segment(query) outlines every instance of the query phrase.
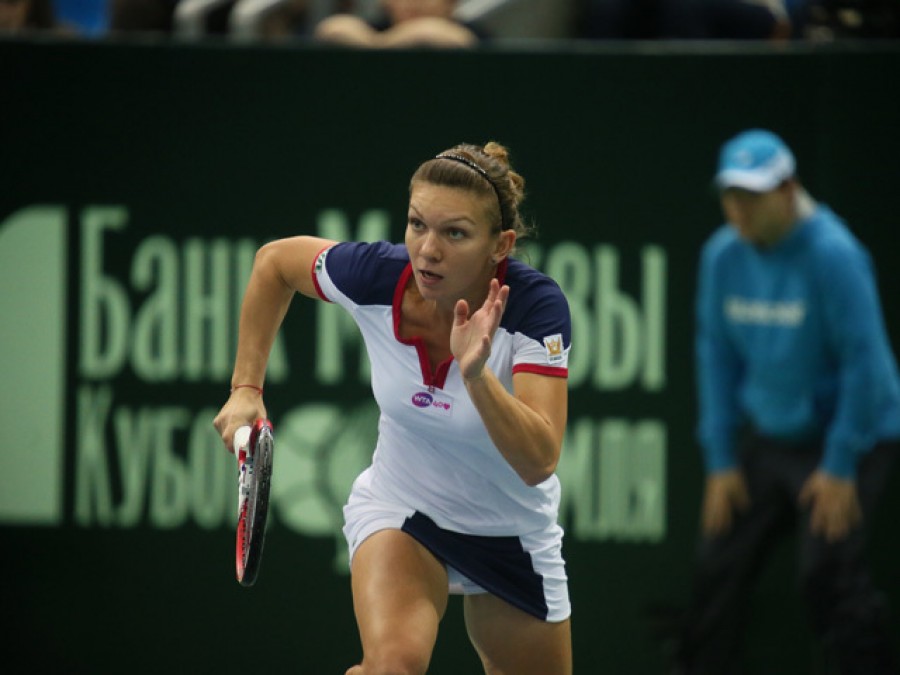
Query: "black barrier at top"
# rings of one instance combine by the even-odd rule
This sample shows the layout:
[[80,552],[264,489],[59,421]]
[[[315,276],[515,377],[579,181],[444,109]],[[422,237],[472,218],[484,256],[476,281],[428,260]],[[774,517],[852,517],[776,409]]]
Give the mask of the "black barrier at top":
[[[797,152],[800,176],[810,190],[844,216],[874,253],[891,336],[900,335],[893,267],[894,190],[900,171],[900,105],[891,91],[900,62],[900,48],[590,47],[440,52],[362,52],[327,49],[0,41],[3,84],[0,88],[0,271],[3,287],[6,461],[0,495],[6,601],[16,618],[5,639],[10,647],[27,648],[35,670],[78,673],[205,672],[340,673],[359,657],[339,513],[349,482],[371,453],[376,417],[366,382],[367,366],[351,324],[333,307],[297,300],[275,347],[266,385],[267,403],[279,437],[272,521],[258,583],[249,592],[233,579],[234,465],[211,429],[211,419],[228,390],[240,296],[257,246],[270,238],[308,232],[340,238],[401,239],[408,179],[420,161],[460,141],[505,143],[527,184],[526,212],[541,234],[522,254],[560,281],[574,314],[570,421],[560,473],[564,491],[562,513],[572,594],[576,673],[660,673],[661,650],[649,636],[651,607],[685,600],[702,477],[693,431],[692,298],[698,247],[721,219],[710,182],[720,142],[742,128],[764,125],[781,133]],[[786,546],[765,574],[754,610],[749,665],[760,672],[806,672],[813,653],[793,585],[793,552]],[[438,675],[479,672],[466,640],[458,603],[451,603],[430,671]],[[899,606],[898,551],[890,530],[900,505],[894,488],[874,528],[873,559],[878,580]],[[38,441],[23,449],[17,431],[35,429]]]

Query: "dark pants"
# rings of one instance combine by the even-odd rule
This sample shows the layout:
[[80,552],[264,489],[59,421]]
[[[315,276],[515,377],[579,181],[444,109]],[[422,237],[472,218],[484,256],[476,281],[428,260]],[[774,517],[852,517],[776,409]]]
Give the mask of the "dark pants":
[[798,508],[797,499],[803,483],[818,466],[822,448],[817,444],[792,447],[753,435],[747,439],[741,454],[741,462],[751,499],[751,508],[736,519],[730,532],[718,538],[703,537],[699,545],[694,591],[679,655],[684,673],[722,675],[741,672],[738,659],[751,592],[761,567],[777,541],[792,530],[797,533],[800,590],[808,608],[811,626],[827,651],[838,664],[842,675],[877,675],[898,673],[886,627],[887,606],[884,599],[874,587],[865,560],[867,525],[887,481],[892,463],[900,448],[900,442],[878,444],[860,463],[857,473],[857,489],[864,520],[846,539],[833,543],[811,534],[809,512]]

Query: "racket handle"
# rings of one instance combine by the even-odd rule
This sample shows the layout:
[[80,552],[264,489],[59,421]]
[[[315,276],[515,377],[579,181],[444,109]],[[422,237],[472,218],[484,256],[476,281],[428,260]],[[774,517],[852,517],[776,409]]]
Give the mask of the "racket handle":
[[251,426],[248,425],[239,427],[234,434],[233,443],[234,452],[239,462],[242,462],[246,457],[248,447],[251,435]]

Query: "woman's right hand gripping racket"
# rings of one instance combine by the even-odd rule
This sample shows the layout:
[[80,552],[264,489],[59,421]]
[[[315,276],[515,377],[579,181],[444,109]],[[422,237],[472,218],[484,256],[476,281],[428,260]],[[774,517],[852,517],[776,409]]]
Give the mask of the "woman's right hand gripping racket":
[[252,426],[243,426],[236,431],[233,444],[239,467],[238,487],[239,491],[236,551],[236,574],[238,582],[245,587],[253,586],[258,573],[265,535],[273,462],[274,440],[273,426],[269,420],[260,418]]

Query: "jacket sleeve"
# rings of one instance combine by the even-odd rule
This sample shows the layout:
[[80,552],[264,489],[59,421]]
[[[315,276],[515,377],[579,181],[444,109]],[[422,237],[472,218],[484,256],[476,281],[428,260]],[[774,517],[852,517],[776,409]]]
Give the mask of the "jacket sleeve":
[[707,472],[712,473],[732,468],[736,465],[735,440],[736,432],[741,421],[741,415],[738,403],[740,382],[743,370],[742,361],[728,335],[725,319],[725,300],[720,289],[721,261],[716,248],[707,244],[701,256],[696,298],[695,357],[695,373],[699,408],[698,439],[702,449]]
[[835,413],[827,430],[821,468],[829,473],[841,477],[853,477],[859,455],[874,445],[878,414],[887,391],[887,374],[889,370],[885,357],[889,348],[871,260],[866,252],[844,241],[830,243],[819,251],[816,260],[825,318],[828,348],[837,364],[837,399]]

